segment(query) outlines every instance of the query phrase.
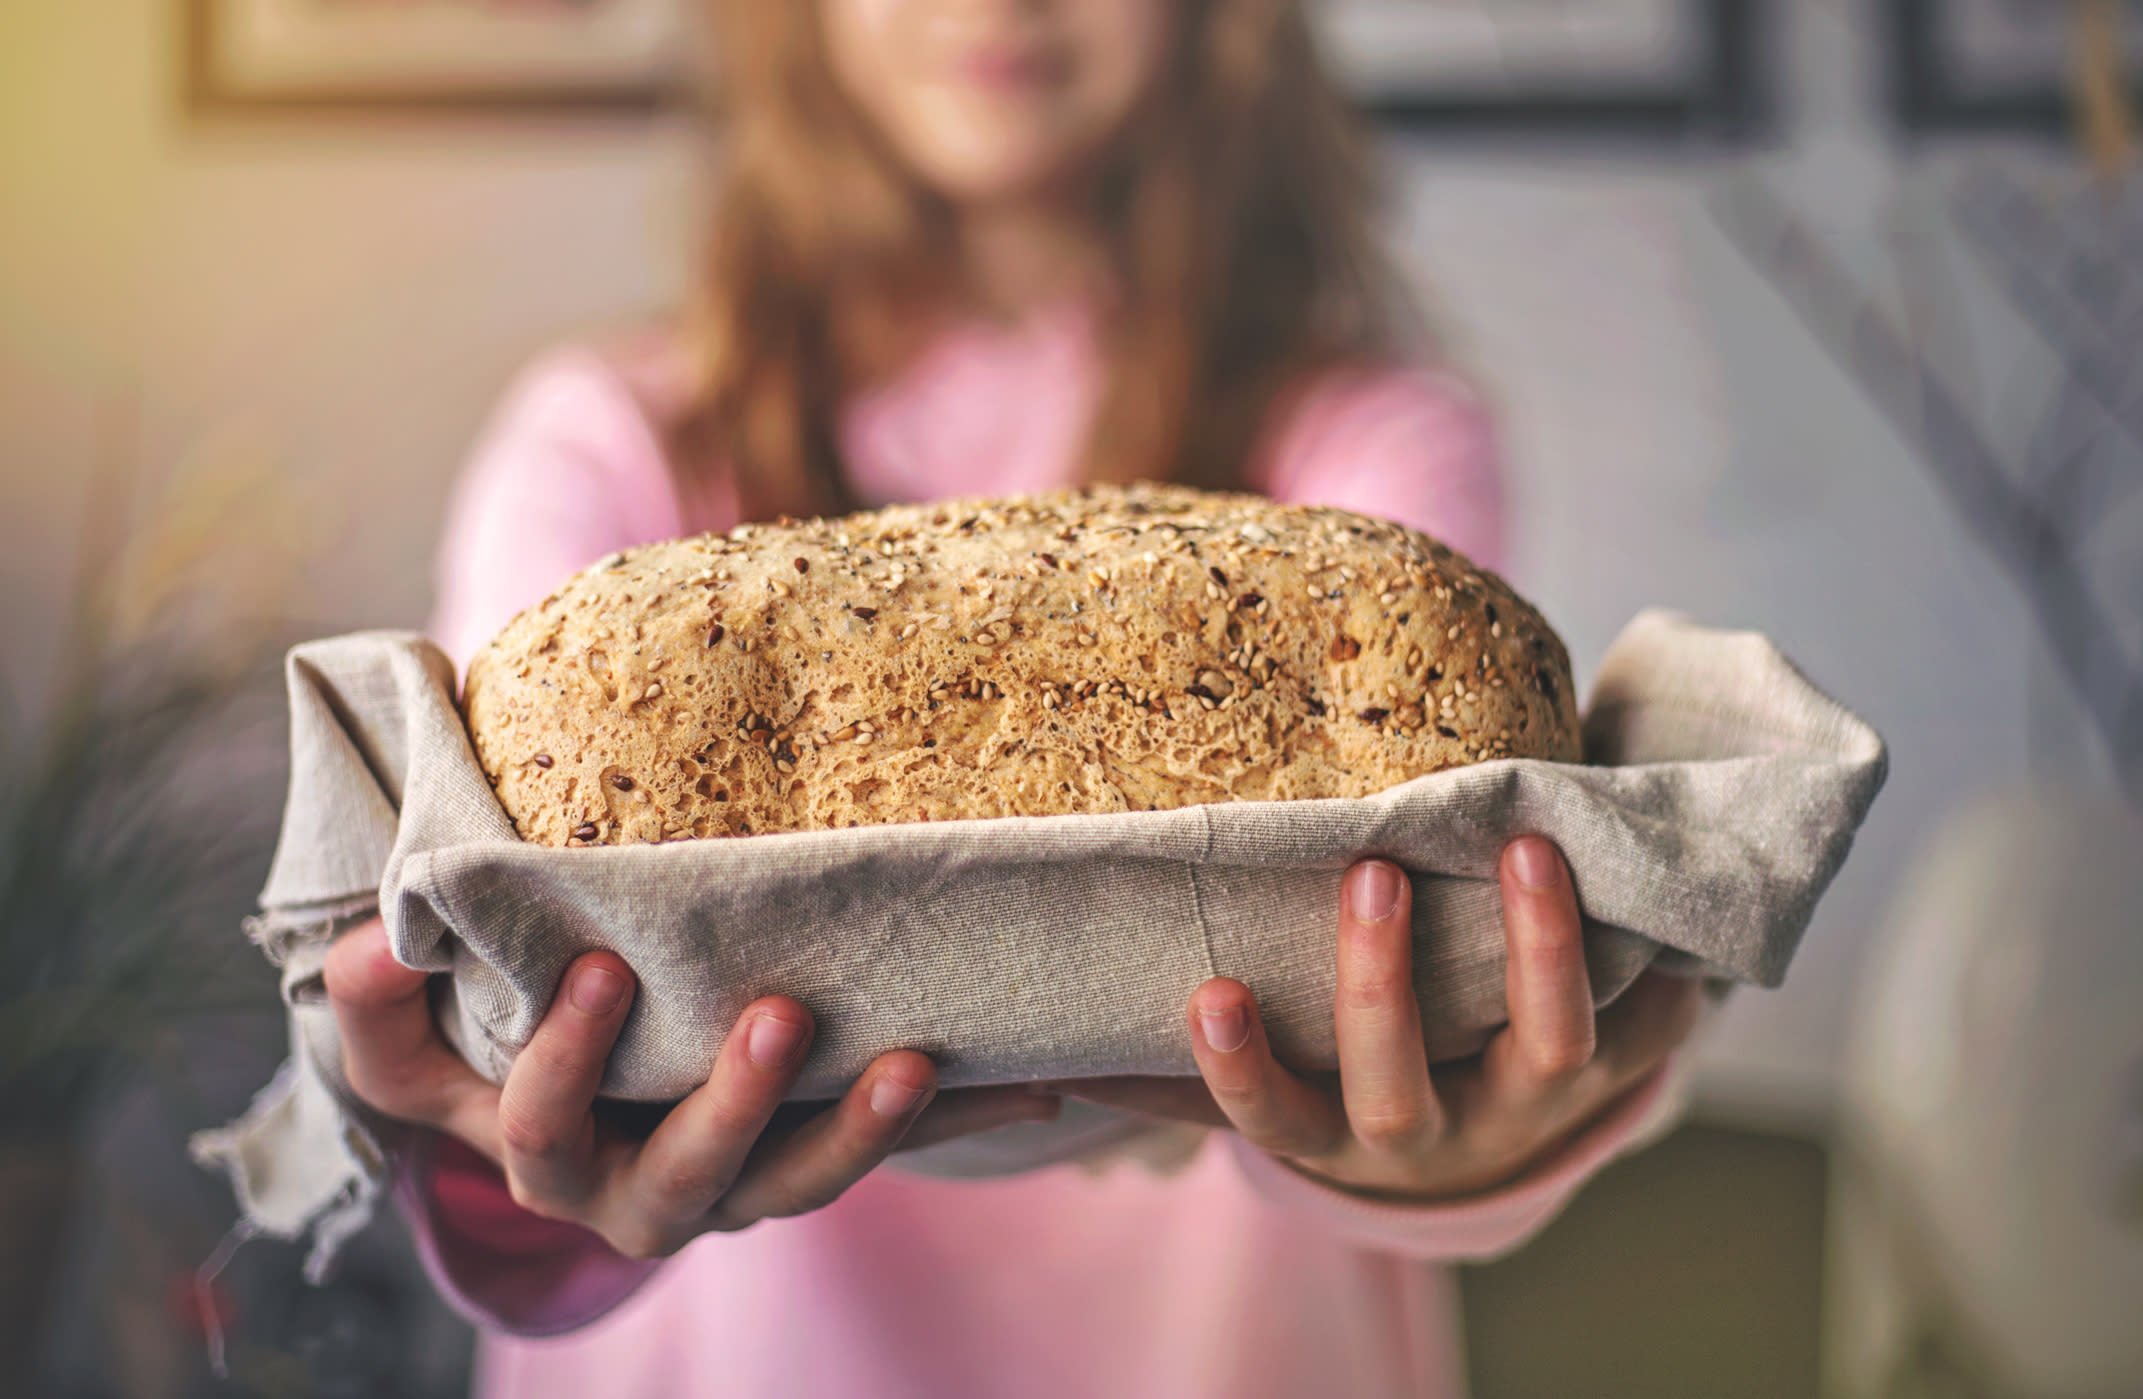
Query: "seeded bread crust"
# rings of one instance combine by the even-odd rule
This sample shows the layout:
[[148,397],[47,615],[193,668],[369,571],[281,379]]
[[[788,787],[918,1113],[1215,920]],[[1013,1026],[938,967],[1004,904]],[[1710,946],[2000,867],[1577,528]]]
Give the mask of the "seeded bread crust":
[[470,661],[463,706],[478,758],[523,837],[547,845],[621,844],[914,821],[1166,809],[1207,802],[1367,796],[1428,772],[1505,756],[1578,762],[1581,742],[1566,649],[1544,620],[1500,579],[1422,533],[1338,510],[1279,506],[1257,497],[1142,485],[908,507],[648,545],[603,559],[517,618]]

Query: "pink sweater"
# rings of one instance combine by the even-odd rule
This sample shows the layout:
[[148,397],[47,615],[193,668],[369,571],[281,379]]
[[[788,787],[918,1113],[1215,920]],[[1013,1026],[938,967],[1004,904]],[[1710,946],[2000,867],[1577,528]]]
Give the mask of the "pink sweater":
[[[1150,1165],[1125,1153],[988,1181],[950,1181],[881,1167],[823,1211],[700,1239],[662,1264],[627,1261],[590,1234],[519,1211],[488,1162],[443,1137],[401,1164],[396,1195],[442,1292],[482,1329],[478,1393],[505,1396],[1062,1396],[1450,1396],[1465,1388],[1447,1260],[1497,1256],[1528,1239],[1600,1165],[1661,1126],[1671,1100],[1662,1070],[1519,1182],[1460,1203],[1382,1205],[1308,1180],[1228,1132],[1190,1133],[1188,1163]],[[621,546],[736,524],[727,486],[677,487],[651,425],[677,403],[676,358],[654,343],[624,356],[565,350],[537,362],[511,390],[458,487],[441,551],[435,635],[458,662],[568,573]],[[1064,310],[1010,328],[980,327],[945,337],[900,379],[850,404],[839,427],[856,489],[872,503],[1043,489],[1066,483],[1099,382],[1084,321]],[[1442,373],[1387,371],[1335,374],[1315,386],[1264,444],[1252,477],[1277,499],[1351,507],[1431,531],[1490,567],[1500,556],[1500,497],[1491,435],[1483,409],[1463,385]]]

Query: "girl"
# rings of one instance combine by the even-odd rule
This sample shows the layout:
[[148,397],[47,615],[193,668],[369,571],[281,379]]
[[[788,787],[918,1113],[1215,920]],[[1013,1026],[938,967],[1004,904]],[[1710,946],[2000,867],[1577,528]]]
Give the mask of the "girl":
[[[935,1092],[932,1061],[903,1049],[878,1058],[840,1103],[804,1120],[775,1112],[808,1050],[814,1021],[800,1001],[772,994],[748,1006],[701,1087],[641,1142],[610,1133],[590,1110],[602,1065],[635,994],[630,969],[608,952],[580,957],[502,1090],[478,1078],[439,1038],[418,975],[393,962],[376,921],[338,941],[327,970],[353,1088],[380,1110],[426,1129],[398,1162],[398,1195],[440,1288],[483,1329],[479,1388],[495,1395],[1442,1395],[1463,1387],[1444,1260],[1508,1251],[1542,1225],[1587,1176],[1665,1117],[1665,1063],[1697,1014],[1694,985],[1649,977],[1595,1020],[1570,881],[1552,845],[1524,837],[1503,858],[1510,1024],[1476,1062],[1429,1071],[1410,981],[1408,883],[1382,860],[1350,870],[1336,919],[1338,1074],[1303,1077],[1274,1061],[1249,987],[1222,977],[1190,990],[1184,1022],[1202,1076]],[[1502,540],[1496,462],[1481,404],[1449,374],[1404,367],[1398,293],[1366,235],[1366,168],[1341,104],[1318,71],[1298,0],[736,0],[718,7],[730,135],[700,302],[679,330],[542,359],[512,391],[460,485],[442,550],[436,634],[458,661],[565,575],[616,548],[781,514],[1144,476],[1247,489],[1398,518],[1493,566]],[[1135,1148],[1008,1178],[965,1183],[876,1168],[895,1151],[1056,1114],[1062,1093],[1140,1111],[1155,1124]]]

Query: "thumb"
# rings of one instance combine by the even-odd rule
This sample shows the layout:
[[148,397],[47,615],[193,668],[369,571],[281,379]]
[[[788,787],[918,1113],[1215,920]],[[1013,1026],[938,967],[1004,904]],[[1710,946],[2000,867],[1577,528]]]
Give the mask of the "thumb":
[[386,1116],[454,1131],[482,1151],[493,1149],[484,1141],[456,1129],[467,1123],[483,1121],[484,1113],[469,1111],[473,1099],[487,1097],[495,1103],[496,1092],[448,1046],[434,1023],[427,994],[429,974],[403,965],[393,955],[383,923],[375,917],[338,937],[325,962],[324,979],[342,1043],[344,1074],[355,1094]]

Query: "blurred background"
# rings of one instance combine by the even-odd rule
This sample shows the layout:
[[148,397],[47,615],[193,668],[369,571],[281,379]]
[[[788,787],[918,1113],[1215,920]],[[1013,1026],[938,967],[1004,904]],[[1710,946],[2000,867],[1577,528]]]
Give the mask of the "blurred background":
[[[1762,630],[1890,740],[1892,777],[1781,992],[1739,994],[1701,1048],[1693,1119],[1662,1147],[1610,1170],[1536,1245],[1465,1277],[1468,1346],[1480,1395],[2143,1394],[2133,1303],[2143,1295],[2143,817],[2143,200],[2132,149],[2143,12],[2108,0],[1318,0],[1326,52],[1379,123],[1392,180],[1391,234],[1455,355],[1499,405],[1515,492],[1511,575],[1568,638],[1582,676],[1641,606]],[[235,1217],[226,1186],[186,1161],[185,1134],[236,1115],[283,1052],[273,975],[238,930],[265,869],[284,781],[277,656],[293,638],[424,622],[431,556],[452,475],[512,371],[545,346],[672,307],[686,290],[706,131],[687,100],[689,29],[675,0],[492,7],[451,0],[368,7],[281,0],[5,0],[0,5],[0,653],[7,847],[0,854],[0,1326],[9,1377],[61,1395],[459,1394],[469,1335],[429,1294],[391,1220],[375,1227],[325,1289],[300,1285],[296,1247],[249,1243],[209,1290],[192,1281]],[[208,1371],[210,1318],[229,1327],[229,1381]],[[1556,1348],[1524,1341],[1543,1311],[1569,1327]]]

